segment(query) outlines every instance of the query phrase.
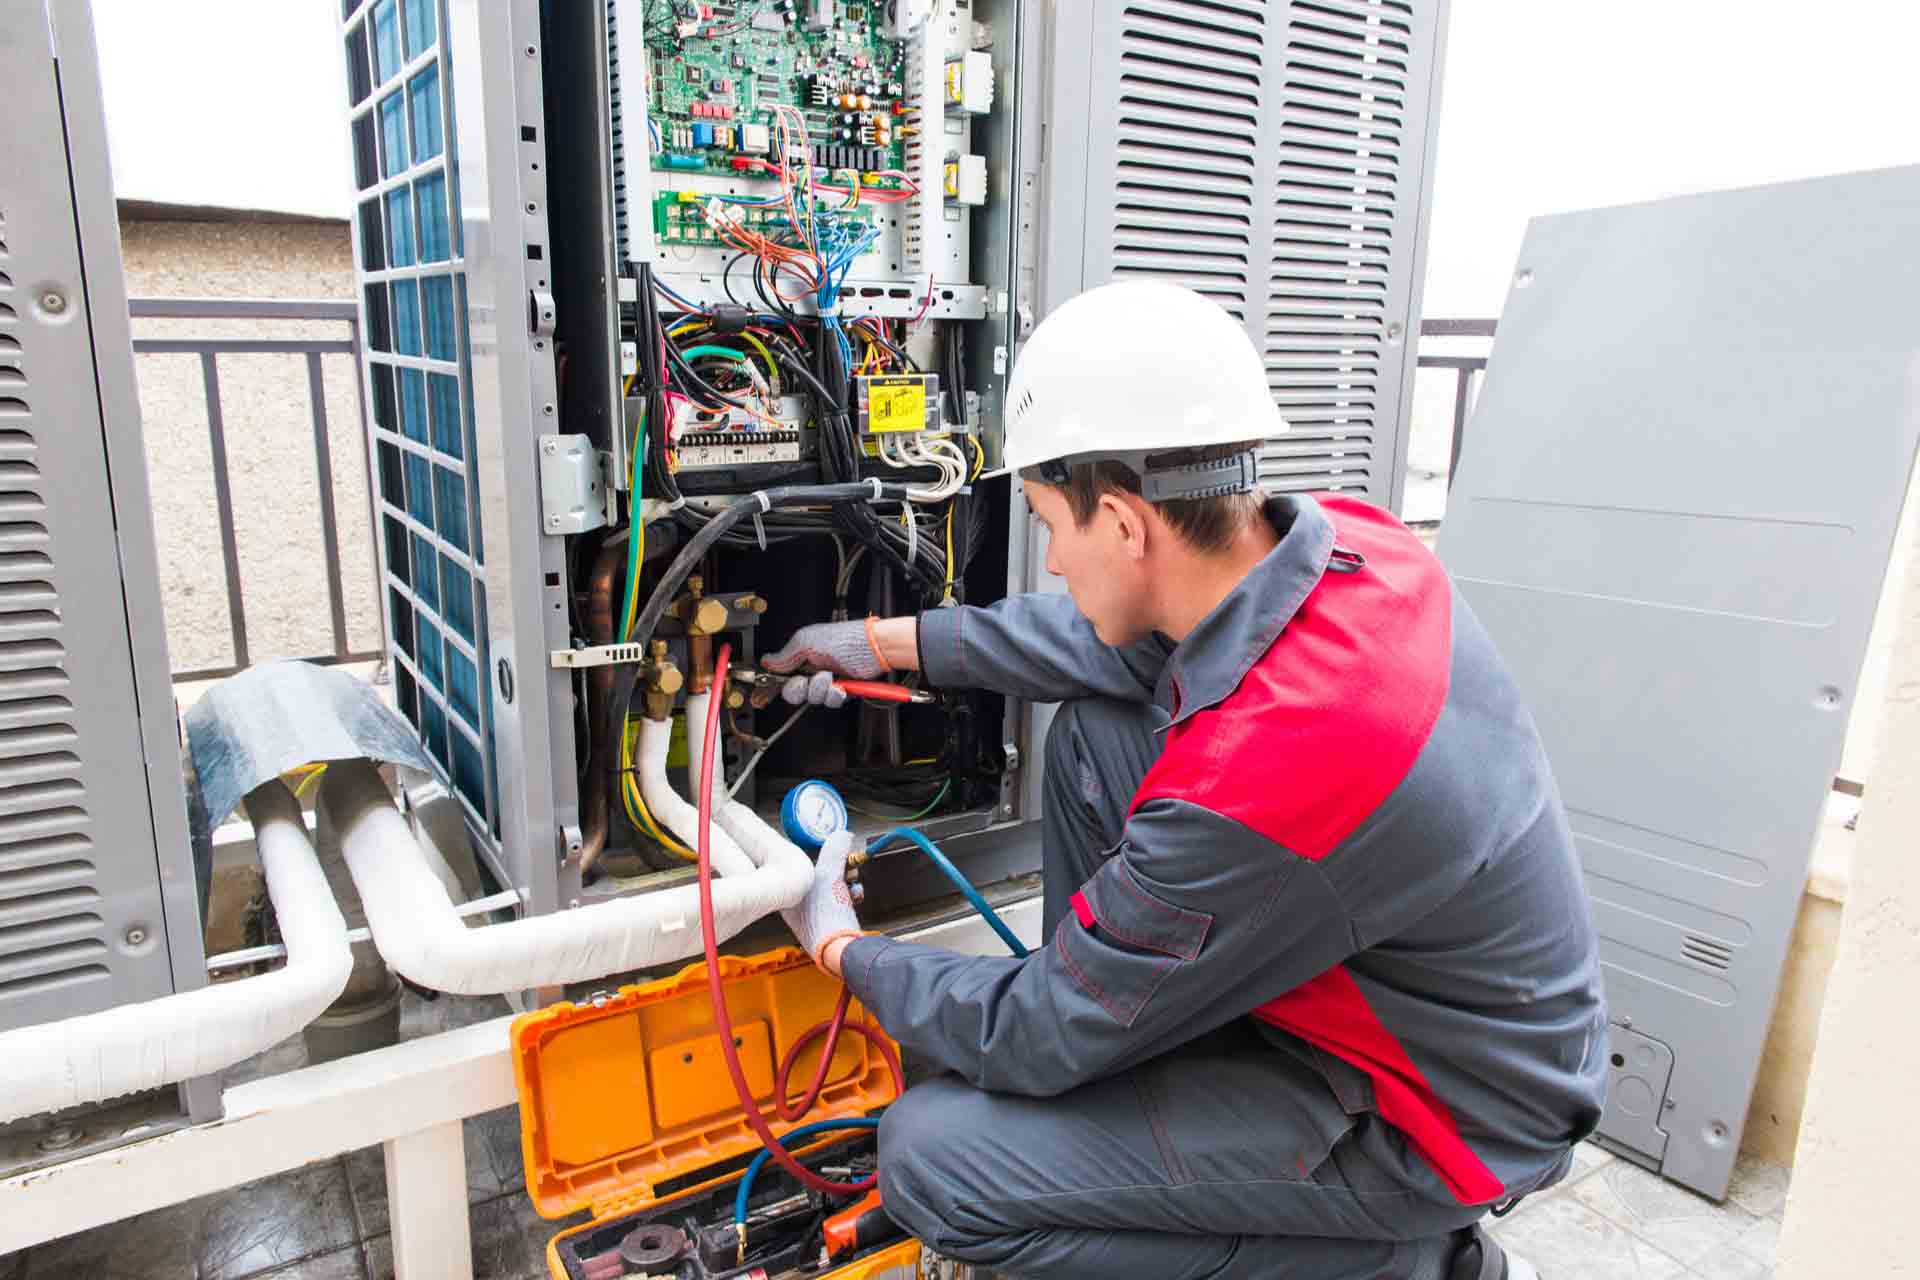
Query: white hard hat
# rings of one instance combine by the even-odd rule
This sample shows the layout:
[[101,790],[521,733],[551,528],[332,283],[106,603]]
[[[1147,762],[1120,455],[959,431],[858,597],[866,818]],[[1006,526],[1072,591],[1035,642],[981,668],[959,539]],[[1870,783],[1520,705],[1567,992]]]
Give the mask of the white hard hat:
[[1269,389],[1264,362],[1240,322],[1215,303],[1190,289],[1156,282],[1126,281],[1096,287],[1065,302],[1042,321],[1021,349],[1008,388],[1004,461],[1015,472],[1044,464],[1109,459],[1129,462],[1147,481],[1144,492],[1151,499],[1253,489],[1253,459],[1235,459],[1171,487],[1154,485],[1144,466],[1145,455],[1263,439],[1288,430]]

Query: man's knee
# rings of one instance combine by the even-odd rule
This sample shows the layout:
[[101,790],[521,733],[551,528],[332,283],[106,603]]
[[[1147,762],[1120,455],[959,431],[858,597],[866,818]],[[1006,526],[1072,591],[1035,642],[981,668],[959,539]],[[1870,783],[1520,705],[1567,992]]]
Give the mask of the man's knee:
[[965,1261],[996,1235],[961,1206],[978,1196],[983,1171],[976,1157],[981,1136],[975,1119],[968,1119],[979,1092],[953,1077],[943,1077],[912,1087],[885,1112],[880,1129],[880,1190],[886,1210],[903,1229],[939,1252]]
[[[1045,746],[1047,779],[1062,785],[1098,813],[1104,813],[1117,799],[1108,793],[1107,777],[1130,778],[1143,772],[1150,761],[1153,713],[1148,707],[1101,698],[1084,698],[1061,702],[1050,725]],[[1123,804],[1131,792],[1116,797]]]

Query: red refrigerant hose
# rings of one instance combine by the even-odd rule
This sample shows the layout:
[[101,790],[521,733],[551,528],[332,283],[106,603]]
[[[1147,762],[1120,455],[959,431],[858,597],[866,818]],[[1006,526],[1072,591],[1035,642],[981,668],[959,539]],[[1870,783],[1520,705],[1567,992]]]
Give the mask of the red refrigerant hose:
[[[711,835],[715,761],[718,755],[721,696],[709,700],[698,789],[698,883],[708,988],[722,1052],[744,1116],[772,1159],[803,1185],[829,1195],[856,1196],[875,1187],[878,1174],[846,1184],[825,1179],[803,1167],[777,1139],[761,1114],[737,1054],[720,967],[712,898]],[[798,1120],[812,1109],[825,1082],[842,1031],[849,1028],[867,1039],[882,1056],[892,1075],[897,1096],[904,1091],[904,1080],[897,1054],[883,1036],[862,1023],[846,1023],[852,993],[844,986],[832,1019],[810,1028],[794,1043],[780,1065],[775,1082],[775,1111],[784,1122]],[[819,1068],[806,1096],[796,1108],[787,1102],[788,1074],[807,1044],[825,1036]],[[712,687],[724,690],[730,661],[730,645],[721,644],[716,657]]]

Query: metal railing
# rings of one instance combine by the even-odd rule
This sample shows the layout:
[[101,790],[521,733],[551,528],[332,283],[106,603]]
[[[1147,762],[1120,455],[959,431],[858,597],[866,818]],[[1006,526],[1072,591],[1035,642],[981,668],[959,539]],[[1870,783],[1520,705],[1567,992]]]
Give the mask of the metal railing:
[[[235,524],[231,476],[221,398],[218,357],[228,354],[305,356],[333,651],[301,659],[325,665],[375,660],[385,657],[384,638],[377,648],[356,651],[350,644],[341,567],[339,518],[336,506],[321,357],[331,354],[351,355],[354,361],[356,397],[364,439],[365,416],[358,309],[353,301],[178,298],[130,299],[129,311],[134,320],[152,318],[265,321],[322,321],[346,326],[346,336],[335,338],[268,337],[264,338],[134,337],[134,354],[192,354],[200,358],[232,645],[232,664],[173,672],[175,682],[221,678],[249,667],[251,660]],[[370,538],[376,533],[370,475],[367,517]]]
[[[1448,473],[1448,488],[1457,468],[1472,396],[1472,378],[1486,370],[1488,355],[1430,355],[1422,353],[1417,356],[1417,368],[1449,369],[1455,371],[1456,379]],[[1421,322],[1420,331],[1421,337],[1494,338],[1497,322],[1493,319],[1428,319]]]

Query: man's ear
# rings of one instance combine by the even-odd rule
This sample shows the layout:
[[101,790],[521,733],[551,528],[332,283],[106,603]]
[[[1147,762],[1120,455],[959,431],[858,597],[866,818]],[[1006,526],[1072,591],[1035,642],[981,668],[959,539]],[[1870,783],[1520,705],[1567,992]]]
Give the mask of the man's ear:
[[1107,513],[1113,518],[1122,551],[1132,560],[1139,561],[1146,556],[1153,530],[1154,517],[1150,506],[1135,494],[1118,491],[1109,491],[1102,494],[1098,500],[1099,509]]

